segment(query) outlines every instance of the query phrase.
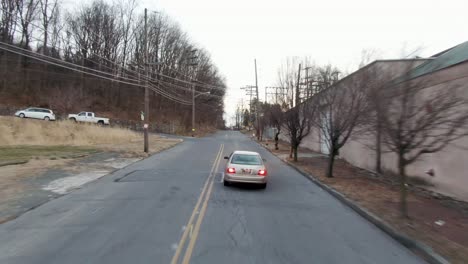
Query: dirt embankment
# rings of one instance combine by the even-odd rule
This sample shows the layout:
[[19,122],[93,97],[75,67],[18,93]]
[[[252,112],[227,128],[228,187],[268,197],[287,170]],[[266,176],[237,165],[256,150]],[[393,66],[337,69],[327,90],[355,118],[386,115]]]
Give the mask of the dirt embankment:
[[32,145],[53,146],[60,145],[83,146],[93,146],[97,144],[124,143],[135,141],[141,137],[139,134],[128,129],[103,127],[90,124],[75,123],[70,121],[64,121],[48,122],[40,120],[24,119],[9,117],[0,117],[0,146],[25,145]]

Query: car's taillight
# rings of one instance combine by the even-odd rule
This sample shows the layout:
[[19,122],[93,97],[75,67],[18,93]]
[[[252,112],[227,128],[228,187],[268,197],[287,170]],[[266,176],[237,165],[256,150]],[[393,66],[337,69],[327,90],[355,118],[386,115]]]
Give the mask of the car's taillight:
[[265,176],[267,175],[267,171],[265,170],[259,170],[258,173],[258,175]]
[[227,168],[227,173],[235,174],[234,173],[236,172],[235,168]]

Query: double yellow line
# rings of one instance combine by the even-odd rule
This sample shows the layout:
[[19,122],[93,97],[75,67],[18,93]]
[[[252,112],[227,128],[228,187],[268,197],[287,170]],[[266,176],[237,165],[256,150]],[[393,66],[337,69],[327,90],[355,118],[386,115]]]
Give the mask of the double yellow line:
[[[185,249],[185,253],[181,263],[184,264],[188,264],[190,260],[199,232],[202,221],[206,212],[208,201],[210,197],[212,190],[215,176],[222,158],[224,148],[224,144],[221,144],[218,152],[211,169],[210,174],[205,183],[203,187],[202,191],[190,217],[183,234],[181,238],[176,251],[172,259],[171,264],[177,264],[183,250]],[[188,237],[189,241],[187,247],[184,246]],[[199,209],[201,204],[201,209]],[[194,225],[195,219],[196,221]]]

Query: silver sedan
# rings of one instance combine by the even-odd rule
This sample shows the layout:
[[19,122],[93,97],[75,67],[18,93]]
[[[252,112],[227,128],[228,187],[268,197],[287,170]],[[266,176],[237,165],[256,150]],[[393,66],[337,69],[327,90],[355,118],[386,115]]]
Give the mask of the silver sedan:
[[223,157],[228,160],[226,166],[224,173],[224,185],[229,186],[233,182],[250,183],[259,184],[262,188],[266,188],[267,184],[267,170],[264,164],[264,160],[262,158],[259,153],[255,152],[245,151],[235,151],[228,157]]

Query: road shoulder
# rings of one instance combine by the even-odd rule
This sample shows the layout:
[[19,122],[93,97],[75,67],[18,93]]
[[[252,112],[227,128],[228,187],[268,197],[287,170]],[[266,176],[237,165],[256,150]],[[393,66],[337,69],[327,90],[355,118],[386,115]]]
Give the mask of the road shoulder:
[[[434,263],[441,264],[450,263],[449,261],[437,253],[430,247],[425,244],[410,237],[400,232],[391,225],[376,215],[334,188],[322,182],[319,178],[315,177],[304,168],[303,164],[296,164],[288,160],[286,153],[279,153],[271,149],[272,148],[271,143],[261,143],[260,145],[305,177],[318,186],[327,192],[370,222],[404,246],[411,250],[416,254],[422,257],[430,263]],[[303,156],[309,158],[313,158],[318,155],[307,153],[303,153]]]
[[[154,146],[150,155],[143,154],[132,147],[119,145],[114,147],[104,146],[98,146],[87,152],[80,152],[78,156],[69,151],[70,155],[56,154],[29,158],[21,162],[11,162],[0,167],[0,224],[11,220],[52,200],[81,188],[85,185],[97,180],[102,177],[109,175],[134,163],[149,157],[154,154],[161,152],[173,147],[183,141],[180,139],[170,139],[164,140],[164,145],[159,138],[159,147]],[[44,155],[44,150],[40,152]]]

